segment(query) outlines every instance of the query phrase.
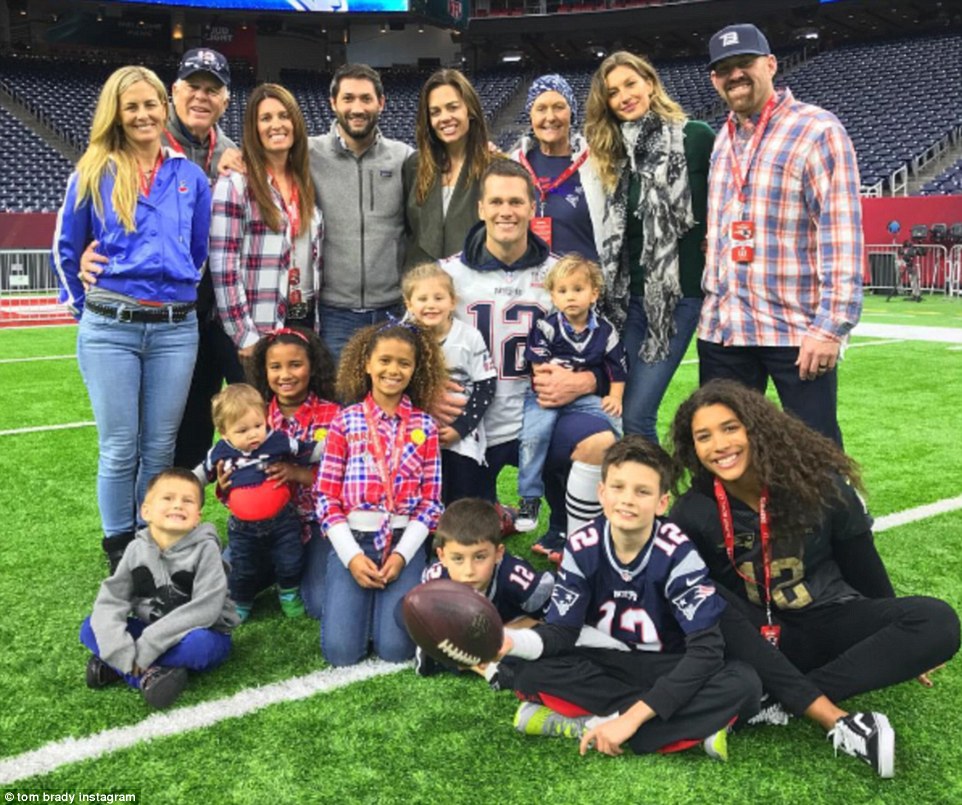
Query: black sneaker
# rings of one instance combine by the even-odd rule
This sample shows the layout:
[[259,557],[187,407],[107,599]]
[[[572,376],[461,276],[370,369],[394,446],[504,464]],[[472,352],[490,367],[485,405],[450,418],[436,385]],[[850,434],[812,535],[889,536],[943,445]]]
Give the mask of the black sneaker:
[[106,537],[102,539],[102,547],[108,562],[110,576],[114,574],[123,556],[127,546],[136,537],[132,532],[111,537]]
[[541,502],[540,498],[522,498],[519,503],[518,513],[514,523],[515,528],[518,532],[525,533],[534,531],[538,526]]
[[882,778],[892,778],[894,773],[895,734],[886,715],[874,712],[859,712],[850,714],[839,719],[832,730],[828,732],[827,737],[832,740],[836,755],[839,749],[870,764]]
[[186,686],[188,675],[186,668],[178,668],[158,666],[152,666],[146,670],[141,679],[140,684],[142,695],[147,704],[156,709],[163,709],[174,703]]
[[88,661],[86,668],[86,683],[88,688],[95,689],[101,688],[118,681],[121,679],[121,674],[105,663],[96,655],[92,655]]

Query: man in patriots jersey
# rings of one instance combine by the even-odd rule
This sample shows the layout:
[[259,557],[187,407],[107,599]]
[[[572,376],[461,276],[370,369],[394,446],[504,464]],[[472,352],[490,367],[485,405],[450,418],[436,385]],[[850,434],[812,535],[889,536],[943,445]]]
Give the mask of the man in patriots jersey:
[[[502,540],[500,516],[490,502],[475,498],[463,498],[451,504],[440,517],[434,540],[438,561],[426,568],[421,581],[449,578],[468,585],[486,596],[495,606],[503,622],[521,626],[531,625],[542,620],[550,601],[554,578],[550,572],[539,572],[524,560],[506,553]],[[427,676],[437,672],[443,667],[418,648],[416,652],[415,668],[418,675]]]
[[748,664],[726,660],[719,621],[726,604],[707,575],[707,568],[689,539],[673,524],[659,519],[667,510],[671,463],[664,450],[638,435],[629,435],[605,452],[599,496],[605,515],[569,536],[544,626],[506,632],[503,653],[530,661],[517,664],[512,687],[524,701],[515,716],[515,728],[528,734],[580,736],[582,755],[592,745],[605,754],[617,755],[626,741],[635,753],[675,750],[701,744],[710,756],[727,760],[727,728],[738,718],[749,718],[757,712],[762,685]]
[[[531,383],[523,356],[529,329],[551,309],[551,296],[544,286],[544,277],[555,260],[545,243],[528,230],[536,208],[532,178],[522,166],[509,160],[494,159],[482,175],[478,223],[468,232],[463,252],[441,261],[442,267],[452,276],[457,294],[455,316],[477,328],[484,337],[498,373],[495,398],[483,417],[488,446],[486,453],[489,475],[482,496],[494,502],[498,472],[507,464],[517,465],[524,396]],[[595,492],[602,453],[610,441],[610,424],[596,416],[574,413],[562,417],[554,436],[549,457],[553,465],[574,461],[567,483],[567,506],[549,498],[555,518],[567,507],[568,526],[556,521],[553,527],[565,533],[589,521],[598,512]],[[546,407],[560,407],[584,395],[607,392],[608,380],[604,370],[577,372],[553,363],[536,366],[533,382],[540,403]],[[461,412],[442,408],[437,412],[444,418]]]

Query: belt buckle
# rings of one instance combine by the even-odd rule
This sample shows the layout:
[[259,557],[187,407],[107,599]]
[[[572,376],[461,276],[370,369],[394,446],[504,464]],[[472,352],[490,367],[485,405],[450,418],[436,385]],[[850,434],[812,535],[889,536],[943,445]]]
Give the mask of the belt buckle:
[[116,321],[123,323],[130,323],[134,321],[134,310],[123,306],[117,307],[116,316]]

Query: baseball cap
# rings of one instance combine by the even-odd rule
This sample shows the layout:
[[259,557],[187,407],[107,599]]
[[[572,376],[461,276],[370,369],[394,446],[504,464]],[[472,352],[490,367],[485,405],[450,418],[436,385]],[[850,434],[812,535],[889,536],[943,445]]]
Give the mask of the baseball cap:
[[184,79],[198,72],[208,72],[229,89],[230,85],[230,70],[226,58],[220,53],[214,50],[202,48],[188,50],[184,53],[179,66],[177,75],[178,79]]
[[710,59],[709,68],[713,68],[718,62],[729,57],[741,55],[771,55],[771,50],[765,35],[755,26],[751,24],[734,24],[726,27],[715,33],[711,38],[709,44],[709,53]]

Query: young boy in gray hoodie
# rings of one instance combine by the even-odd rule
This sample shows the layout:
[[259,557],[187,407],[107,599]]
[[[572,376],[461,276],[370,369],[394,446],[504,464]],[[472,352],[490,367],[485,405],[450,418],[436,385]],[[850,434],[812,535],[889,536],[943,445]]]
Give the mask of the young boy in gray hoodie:
[[100,688],[122,679],[141,692],[146,702],[154,708],[164,708],[173,703],[186,686],[188,669],[201,672],[224,662],[231,647],[230,629],[239,622],[228,595],[227,580],[217,533],[211,524],[200,524],[204,488],[190,470],[172,467],[156,475],[149,483],[140,513],[147,525],[128,546],[114,574],[102,582],[91,616],[82,623],[79,640],[94,653],[87,664],[86,681],[89,688]]

